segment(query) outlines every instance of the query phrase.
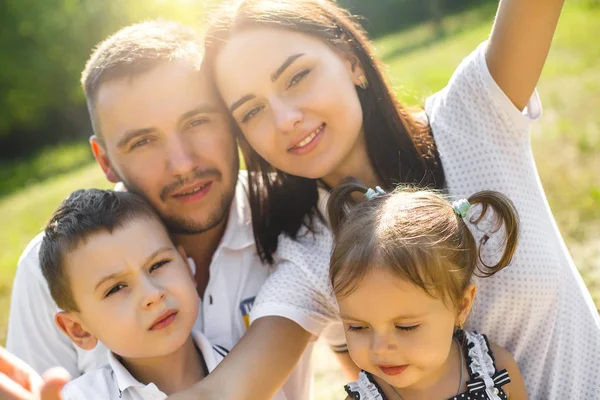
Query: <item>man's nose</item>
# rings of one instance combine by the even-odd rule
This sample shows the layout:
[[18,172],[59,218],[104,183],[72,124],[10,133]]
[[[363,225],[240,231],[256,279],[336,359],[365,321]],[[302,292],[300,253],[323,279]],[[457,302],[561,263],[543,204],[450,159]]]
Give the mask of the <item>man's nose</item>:
[[194,155],[194,147],[180,134],[173,134],[169,139],[167,145],[167,163],[172,174],[176,176],[184,176],[188,174],[196,168],[196,161]]

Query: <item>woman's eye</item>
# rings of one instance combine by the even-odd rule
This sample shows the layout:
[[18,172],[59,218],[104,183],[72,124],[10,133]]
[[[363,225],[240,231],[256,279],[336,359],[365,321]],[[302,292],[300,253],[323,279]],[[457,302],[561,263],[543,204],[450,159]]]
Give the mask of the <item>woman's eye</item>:
[[111,287],[106,293],[104,297],[108,297],[118,292],[122,289],[126,287],[126,285],[124,284],[119,283]]
[[288,88],[289,88],[297,84],[298,83],[308,75],[311,71],[310,69],[305,69],[300,71],[295,75],[293,76],[288,86]]
[[351,332],[360,332],[365,330],[368,328],[361,326],[352,326],[350,324],[347,328],[348,331]]
[[263,107],[262,106],[258,106],[251,109],[245,114],[244,115],[242,119],[242,123],[246,123],[247,122],[262,110]]
[[420,326],[421,325],[416,325],[412,326],[396,326],[396,329],[398,329],[402,331],[408,332],[412,332],[417,330]]
[[149,272],[152,272],[157,269],[163,266],[169,262],[171,260],[162,260],[152,264],[152,265],[149,270]]

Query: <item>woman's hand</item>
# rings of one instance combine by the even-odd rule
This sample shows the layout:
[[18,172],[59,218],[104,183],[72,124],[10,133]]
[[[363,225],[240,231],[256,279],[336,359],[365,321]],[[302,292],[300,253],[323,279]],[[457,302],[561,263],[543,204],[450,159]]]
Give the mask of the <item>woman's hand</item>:
[[63,368],[54,368],[48,371],[41,377],[27,364],[0,346],[0,398],[8,400],[61,400],[60,392],[64,386],[70,379],[68,374]]
[[486,57],[488,67],[492,76],[498,85],[518,109],[523,110],[527,104],[536,86],[544,65],[563,5],[565,0],[501,0],[488,45]]

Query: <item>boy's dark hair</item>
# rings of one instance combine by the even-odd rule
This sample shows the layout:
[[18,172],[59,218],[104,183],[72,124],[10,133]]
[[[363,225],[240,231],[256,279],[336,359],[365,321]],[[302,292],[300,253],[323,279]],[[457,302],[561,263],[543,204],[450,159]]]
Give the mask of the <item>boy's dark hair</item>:
[[101,85],[107,82],[124,78],[132,78],[149,71],[162,63],[177,60],[184,60],[188,62],[195,68],[199,69],[202,61],[203,46],[199,37],[192,28],[173,21],[155,20],[136,24],[123,28],[99,44],[90,57],[82,73],[81,82],[85,94],[92,123],[95,134],[101,139],[101,129],[95,116],[95,107],[96,97]]
[[39,254],[42,271],[54,300],[61,309],[67,311],[79,311],[73,297],[69,278],[64,268],[64,257],[68,252],[72,251],[92,234],[104,230],[110,233],[115,229],[122,227],[127,223],[136,219],[150,218],[160,219],[151,206],[140,197],[132,193],[93,189],[74,191],[68,198],[64,200],[54,213],[46,227]]

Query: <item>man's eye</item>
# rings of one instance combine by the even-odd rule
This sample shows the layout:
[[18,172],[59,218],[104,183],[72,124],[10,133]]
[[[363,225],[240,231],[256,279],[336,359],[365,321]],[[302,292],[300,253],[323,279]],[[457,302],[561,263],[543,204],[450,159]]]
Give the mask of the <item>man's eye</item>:
[[126,285],[120,283],[113,286],[106,292],[105,297],[105,298],[117,293],[122,289],[126,287]]
[[188,126],[191,127],[197,127],[208,122],[208,118],[197,118],[189,122]]
[[152,272],[157,269],[165,265],[171,261],[169,260],[162,260],[152,264],[152,265],[149,270],[149,272]]
[[144,138],[134,143],[131,147],[131,149],[133,149],[141,147],[145,145],[150,142],[150,139],[146,138]]
[[251,109],[245,114],[244,115],[242,119],[242,123],[245,123],[255,116],[261,111],[263,107],[262,106],[258,106]]
[[288,88],[289,88],[297,84],[305,78],[311,71],[310,69],[305,69],[300,71],[295,75],[293,76],[288,86]]

